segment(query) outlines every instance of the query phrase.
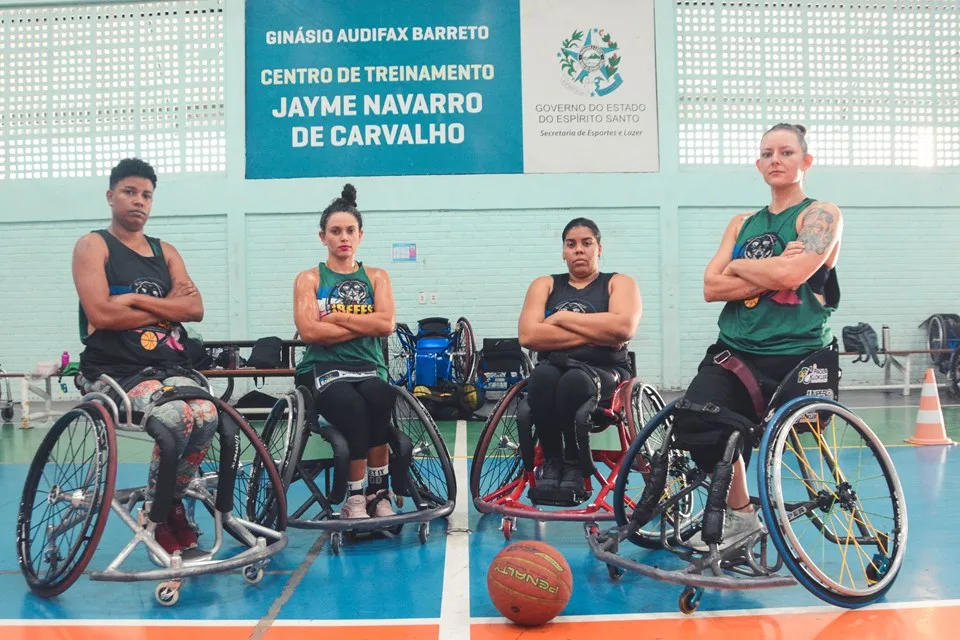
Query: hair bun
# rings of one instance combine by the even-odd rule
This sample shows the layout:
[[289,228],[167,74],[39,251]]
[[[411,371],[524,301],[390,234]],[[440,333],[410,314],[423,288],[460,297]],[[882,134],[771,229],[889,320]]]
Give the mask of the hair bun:
[[341,198],[348,204],[353,207],[357,207],[357,192],[355,187],[352,184],[346,183],[341,193]]
[[794,124],[796,125],[792,125],[803,135],[806,135],[807,131],[807,129],[804,125],[798,124]]

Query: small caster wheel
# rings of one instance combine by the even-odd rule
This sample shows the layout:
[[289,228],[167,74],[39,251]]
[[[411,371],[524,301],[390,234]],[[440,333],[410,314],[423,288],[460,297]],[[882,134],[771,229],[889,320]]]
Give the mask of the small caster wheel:
[[244,580],[252,586],[261,582],[265,573],[263,567],[253,565],[249,565],[243,568],[242,573]]
[[418,529],[418,536],[421,544],[426,544],[430,534],[430,530],[429,523],[424,522],[419,524]]
[[886,575],[889,568],[889,559],[881,553],[877,553],[873,557],[870,564],[868,564],[865,570],[865,574],[868,585],[873,586],[882,580]]
[[623,570],[616,566],[607,564],[607,567],[609,576],[612,580],[617,581],[623,576]]
[[504,517],[501,522],[501,526],[500,528],[503,533],[506,540],[510,541],[512,532],[516,530],[516,526],[515,521],[512,517]]
[[688,615],[692,614],[698,609],[703,590],[700,588],[687,587],[682,591],[679,601],[679,608],[682,613]]
[[7,407],[0,410],[0,418],[2,418],[3,422],[11,422],[13,418],[14,414],[14,409],[11,407]]
[[179,588],[180,584],[176,582],[166,582],[158,584],[155,590],[155,598],[158,603],[164,606],[173,606],[178,602],[180,595]]
[[332,551],[334,555],[339,555],[342,547],[342,534],[339,532],[335,532],[331,534],[330,542]]

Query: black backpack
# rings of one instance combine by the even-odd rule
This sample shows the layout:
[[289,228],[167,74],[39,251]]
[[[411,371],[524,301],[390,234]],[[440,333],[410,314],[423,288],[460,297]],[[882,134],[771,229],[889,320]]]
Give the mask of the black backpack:
[[854,326],[847,326],[842,328],[842,338],[845,351],[859,353],[858,357],[852,362],[867,362],[872,359],[877,366],[883,367],[886,362],[886,357],[882,365],[877,355],[880,351],[877,333],[869,324],[861,322]]

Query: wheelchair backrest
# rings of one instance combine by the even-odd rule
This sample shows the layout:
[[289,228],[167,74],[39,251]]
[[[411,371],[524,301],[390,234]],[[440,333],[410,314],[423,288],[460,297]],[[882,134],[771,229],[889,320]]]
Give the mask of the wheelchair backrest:
[[480,366],[483,371],[490,372],[523,372],[524,358],[521,346],[518,338],[484,338],[480,358]]
[[833,399],[838,399],[838,390],[841,373],[839,362],[839,348],[836,339],[832,344],[814,352],[802,360],[780,384],[772,397],[768,407],[770,414],[788,401],[800,396],[821,396]]
[[447,318],[435,317],[424,318],[418,321],[418,327],[417,338],[434,336],[435,337],[449,337],[452,332],[450,323]]

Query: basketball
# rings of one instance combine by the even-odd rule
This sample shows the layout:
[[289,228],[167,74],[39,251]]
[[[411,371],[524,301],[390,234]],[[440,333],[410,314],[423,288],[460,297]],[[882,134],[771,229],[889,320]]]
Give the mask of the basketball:
[[495,558],[488,571],[487,581],[488,591],[494,605],[501,614],[518,625],[527,626],[537,626],[545,624],[561,613],[569,601],[572,590],[572,575],[568,562],[558,550],[546,543],[535,541],[523,541],[512,544],[501,551]]

